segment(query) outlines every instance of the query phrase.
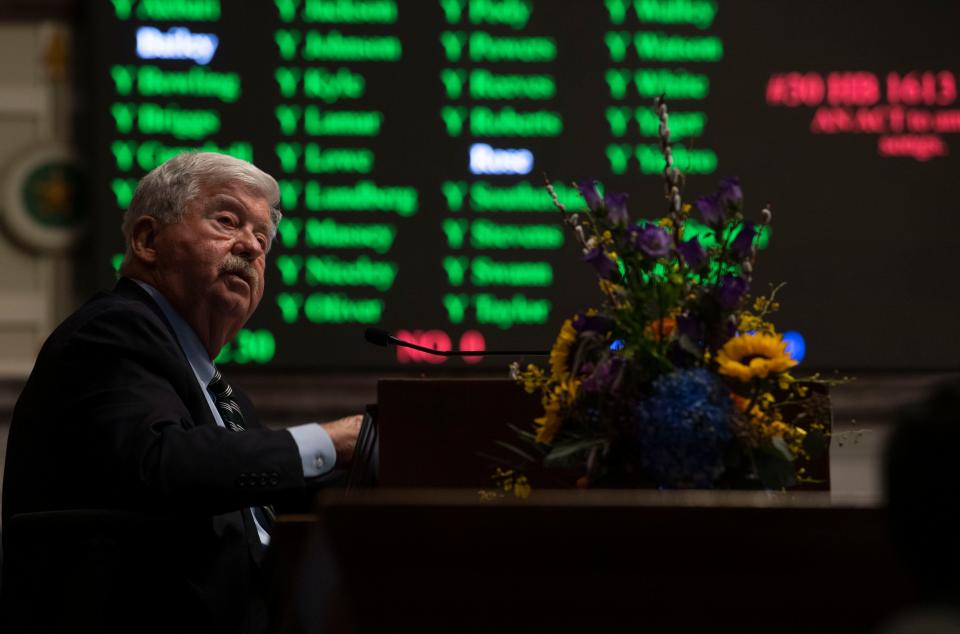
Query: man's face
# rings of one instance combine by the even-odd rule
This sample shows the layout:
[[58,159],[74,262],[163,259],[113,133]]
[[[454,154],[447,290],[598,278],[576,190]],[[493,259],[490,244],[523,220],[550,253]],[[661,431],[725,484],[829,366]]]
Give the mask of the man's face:
[[181,222],[162,226],[157,235],[157,275],[163,286],[160,290],[202,337],[204,328],[223,328],[232,337],[254,312],[263,295],[265,258],[271,237],[270,207],[267,200],[242,184],[231,183],[203,188],[199,196],[192,201],[184,211]]

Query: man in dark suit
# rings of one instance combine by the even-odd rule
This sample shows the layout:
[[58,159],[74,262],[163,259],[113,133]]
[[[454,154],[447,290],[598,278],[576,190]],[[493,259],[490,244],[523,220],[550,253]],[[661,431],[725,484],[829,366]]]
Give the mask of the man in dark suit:
[[257,307],[263,294],[265,260],[280,219],[277,181],[250,164],[221,154],[199,153],[176,156],[142,178],[123,221],[126,249],[120,280],[112,291],[100,293],[65,320],[47,340],[16,406],[9,435],[3,491],[4,563],[3,631],[134,631],[261,632],[268,626],[263,570],[274,503],[303,496],[335,466],[350,461],[360,424],[360,416],[274,431],[260,426],[250,401],[229,386],[212,363],[222,346],[233,338]]

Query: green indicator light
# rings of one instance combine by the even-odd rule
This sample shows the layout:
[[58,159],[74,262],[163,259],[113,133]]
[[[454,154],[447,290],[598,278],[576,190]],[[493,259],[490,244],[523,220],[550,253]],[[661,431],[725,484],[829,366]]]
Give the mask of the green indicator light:
[[133,88],[133,84],[135,79],[135,71],[136,67],[132,66],[123,66],[115,65],[110,68],[110,74],[111,78],[114,82],[116,93],[122,96],[126,96],[130,94]]
[[[546,212],[557,211],[552,199],[543,186],[537,186],[525,181],[511,186],[496,186],[484,181],[477,181],[470,186],[470,209],[481,212],[508,211],[529,211]],[[572,210],[585,208],[582,199],[576,189],[562,183],[555,183],[554,190],[560,202]]]
[[[300,239],[300,235],[303,228],[303,219],[284,216],[279,224],[277,228],[277,237],[284,248],[291,249],[298,246]],[[289,209],[286,205],[282,205],[285,209]]]
[[301,69],[296,68],[278,67],[275,71],[274,76],[279,88],[281,96],[285,98],[292,98],[296,96],[299,83],[302,73]]
[[605,153],[610,165],[611,173],[618,175],[624,174],[627,170],[628,165],[632,152],[632,146],[628,144],[611,144],[606,147]]
[[285,292],[276,294],[276,302],[284,322],[289,324],[297,322],[304,300],[301,293],[287,293]]
[[275,356],[276,346],[274,336],[269,330],[261,329],[253,331],[242,328],[237,334],[234,340],[223,347],[214,362],[219,364],[232,363],[241,364],[254,363],[261,364],[271,362]]
[[111,151],[114,156],[117,169],[121,171],[129,171],[133,166],[136,143],[131,141],[118,141],[111,143]]
[[367,174],[372,170],[374,162],[374,153],[370,149],[362,148],[323,148],[315,143],[309,143],[305,145],[304,158],[304,170],[310,173],[358,173]]
[[476,136],[491,136],[552,137],[559,136],[563,130],[563,120],[560,113],[549,111],[535,111],[519,112],[509,106],[496,110],[485,107],[475,107],[470,110],[470,133]]
[[462,95],[463,85],[466,80],[466,71],[459,69],[446,69],[441,72],[440,78],[449,99],[458,99]]
[[[694,111],[692,112],[671,112],[669,116],[669,126],[671,134],[671,139],[676,139],[696,137],[703,135],[707,120],[705,112]],[[641,136],[658,137],[660,121],[659,117],[650,108],[637,108],[635,115]]]
[[624,61],[630,42],[630,36],[629,32],[617,31],[610,31],[605,34],[604,38],[604,42],[608,49],[609,54],[612,61],[618,63]]
[[630,4],[630,0],[605,0],[605,3],[611,23],[616,25],[620,25],[624,22],[628,8]]
[[225,154],[251,162],[253,161],[253,151],[251,142],[239,141],[223,146],[210,141],[198,146],[169,146],[161,142],[152,140],[139,143],[132,141],[115,141],[111,147],[116,160],[117,169],[121,171],[127,171],[131,169],[133,159],[139,168],[145,171],[149,171],[176,155],[187,152],[215,152]]
[[469,58],[475,62],[549,62],[555,60],[557,53],[557,46],[553,37],[531,36],[495,36],[483,31],[475,31],[470,34],[468,42]]
[[716,62],[721,60],[723,56],[723,45],[721,39],[715,36],[698,36],[688,37],[676,35],[669,35],[659,32],[640,31],[634,34],[633,44],[639,59],[645,61],[650,60],[674,62]]
[[302,52],[303,60],[371,61],[397,61],[401,59],[402,49],[400,39],[395,36],[363,36],[343,35],[339,31],[334,30],[326,33],[322,33],[315,31],[307,31]]
[[466,35],[462,32],[451,32],[448,31],[441,33],[440,42],[443,47],[447,61],[454,62],[459,62],[462,56],[464,44],[466,43]]
[[344,110],[332,111],[326,111],[316,106],[307,106],[304,111],[303,128],[306,134],[314,136],[375,136],[379,134],[384,118],[384,113],[377,111],[348,111]]
[[448,219],[443,221],[442,225],[442,229],[446,236],[448,243],[448,247],[454,249],[462,248],[465,236],[469,229],[469,221],[465,220],[456,220]]
[[486,220],[477,220],[470,225],[470,243],[472,247],[479,249],[506,249],[517,248],[535,250],[560,248],[564,242],[564,234],[561,226],[542,224],[520,225],[494,223]]
[[116,253],[111,256],[111,266],[114,272],[119,273],[120,268],[124,259],[124,253]]
[[448,256],[443,259],[442,266],[447,274],[449,283],[454,286],[461,286],[464,280],[465,273],[469,266],[470,262],[470,258],[466,257],[454,257]]
[[[609,124],[612,135],[618,137],[625,136],[632,111],[632,109],[627,107],[608,107],[605,112],[605,116]],[[671,125],[672,123],[672,112],[671,114]]]
[[296,255],[280,255],[275,260],[276,265],[281,274],[281,279],[284,285],[288,286],[292,286],[298,283],[303,264],[303,260],[302,256]]
[[303,182],[296,180],[279,179],[278,181],[281,197],[281,205],[286,210],[292,210],[298,207],[300,196],[303,190]]
[[524,74],[498,74],[485,70],[472,70],[469,75],[470,89],[470,97],[474,99],[521,99],[540,100],[553,98],[556,93],[556,86],[554,78],[550,75]]
[[331,294],[325,293],[315,293],[308,296],[303,306],[303,314],[311,323],[351,323],[370,324],[379,322],[385,305],[384,300],[377,298],[354,299],[338,293]]
[[528,262],[506,262],[496,261],[487,257],[476,257],[471,263],[471,283],[476,286],[519,286],[548,287],[553,283],[553,273],[552,266],[547,262],[542,261]]
[[441,186],[441,190],[446,200],[449,209],[453,212],[457,212],[461,210],[463,206],[464,200],[467,190],[467,183],[462,181],[455,182],[449,181],[445,181]]
[[[700,100],[706,98],[709,93],[709,77],[704,74],[664,69],[641,69],[634,72],[633,78],[638,95],[642,97],[651,98],[666,94],[673,100],[684,99]],[[672,115],[671,117],[671,131],[672,129]]]
[[279,105],[275,109],[275,116],[280,126],[282,134],[291,135],[296,133],[298,128],[302,110],[299,106]]
[[611,98],[618,99],[622,99],[626,96],[630,78],[630,72],[626,70],[616,69],[610,69],[605,74],[605,80],[609,87]]
[[[241,95],[241,81],[239,73],[213,71],[201,66],[195,66],[185,71],[168,71],[151,65],[139,67],[136,71],[137,92],[144,97],[169,96],[215,97],[226,103],[234,103]],[[124,72],[129,73],[129,67],[113,67],[111,73],[119,94],[128,94],[120,89],[128,77]]]
[[137,183],[137,179],[133,178],[114,178],[111,182],[111,187],[118,207],[125,210],[129,205],[134,193]]
[[299,45],[303,35],[299,31],[293,30],[279,30],[274,33],[274,41],[278,49],[278,53],[283,60],[290,61],[296,57]]
[[[221,16],[221,0],[139,0],[135,16],[140,20],[168,21],[172,20],[183,21],[218,21]],[[132,5],[137,3],[133,0],[112,0],[118,19],[128,19],[120,17],[121,7],[125,10],[128,17]]]
[[395,0],[306,0],[302,14],[302,19],[306,22],[331,23],[365,23],[392,24],[397,22],[398,16],[397,4]]
[[110,111],[115,121],[117,132],[121,134],[128,134],[133,128],[136,112],[136,106],[132,104],[114,103],[111,107]]
[[126,20],[130,18],[134,0],[111,0],[115,11],[115,17],[119,20]]
[[445,294],[442,299],[442,303],[447,312],[448,319],[451,323],[458,324],[464,320],[466,309],[469,307],[470,299],[469,295],[459,294]]
[[[675,145],[672,149],[675,164],[682,171],[688,174],[711,174],[716,171],[718,162],[716,153],[710,149],[688,149]],[[662,172],[665,166],[665,162],[658,144],[636,145],[635,154],[639,162],[641,174],[657,174]]]
[[418,193],[415,187],[383,187],[371,181],[361,181],[351,186],[322,186],[316,181],[306,181],[304,192],[304,206],[311,211],[382,211],[393,212],[403,217],[413,216],[418,210]]
[[198,140],[219,132],[221,125],[220,115],[217,111],[208,109],[182,109],[175,105],[162,106],[151,103],[145,103],[140,105],[137,111],[137,122],[139,131],[144,134],[169,134],[178,139]]
[[301,0],[274,0],[281,21],[286,22],[290,22],[296,19],[296,13]]
[[281,242],[287,248],[295,248],[302,242],[306,247],[332,249],[371,249],[380,255],[390,250],[397,234],[396,226],[389,224],[364,224],[342,223],[329,218],[322,219],[310,218],[306,219],[285,217],[278,227]]
[[509,26],[516,30],[520,30],[526,26],[533,10],[531,0],[469,0],[469,21],[475,25],[479,24],[504,25]]
[[356,260],[342,260],[334,256],[310,256],[305,259],[304,280],[308,285],[351,286],[371,286],[382,292],[389,290],[394,283],[399,267],[395,262],[373,260],[362,254]]
[[711,26],[718,10],[718,3],[712,0],[689,0],[682,2],[664,2],[660,0],[634,0],[633,5],[639,22],[666,24],[691,24],[701,29],[705,29]]
[[449,24],[456,24],[460,22],[464,6],[465,7],[467,0],[439,0],[440,5],[444,12],[444,17]]
[[478,324],[494,324],[505,330],[516,324],[543,324],[548,320],[552,302],[546,299],[530,299],[521,294],[516,294],[509,298],[499,298],[490,294],[479,294],[472,297]]
[[458,136],[462,133],[463,127],[463,123],[467,116],[467,109],[463,107],[450,107],[448,106],[441,109],[441,117],[446,127],[447,132],[449,136]]

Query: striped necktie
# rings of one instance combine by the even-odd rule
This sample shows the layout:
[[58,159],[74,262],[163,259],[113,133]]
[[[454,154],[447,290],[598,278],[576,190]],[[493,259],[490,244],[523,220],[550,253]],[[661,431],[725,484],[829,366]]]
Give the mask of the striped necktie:
[[[226,427],[235,432],[242,432],[246,430],[243,414],[238,404],[233,398],[233,389],[222,376],[219,370],[215,368],[214,374],[208,386],[215,398],[215,404]],[[256,520],[265,531],[269,534],[276,514],[272,505],[250,507]]]

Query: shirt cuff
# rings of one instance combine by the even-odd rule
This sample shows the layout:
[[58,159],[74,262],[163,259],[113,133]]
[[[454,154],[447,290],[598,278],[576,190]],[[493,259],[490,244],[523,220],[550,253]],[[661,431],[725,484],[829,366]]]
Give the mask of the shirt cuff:
[[306,478],[318,477],[331,470],[336,465],[336,451],[334,445],[327,432],[316,422],[287,428],[297,445],[301,458],[304,476]]

